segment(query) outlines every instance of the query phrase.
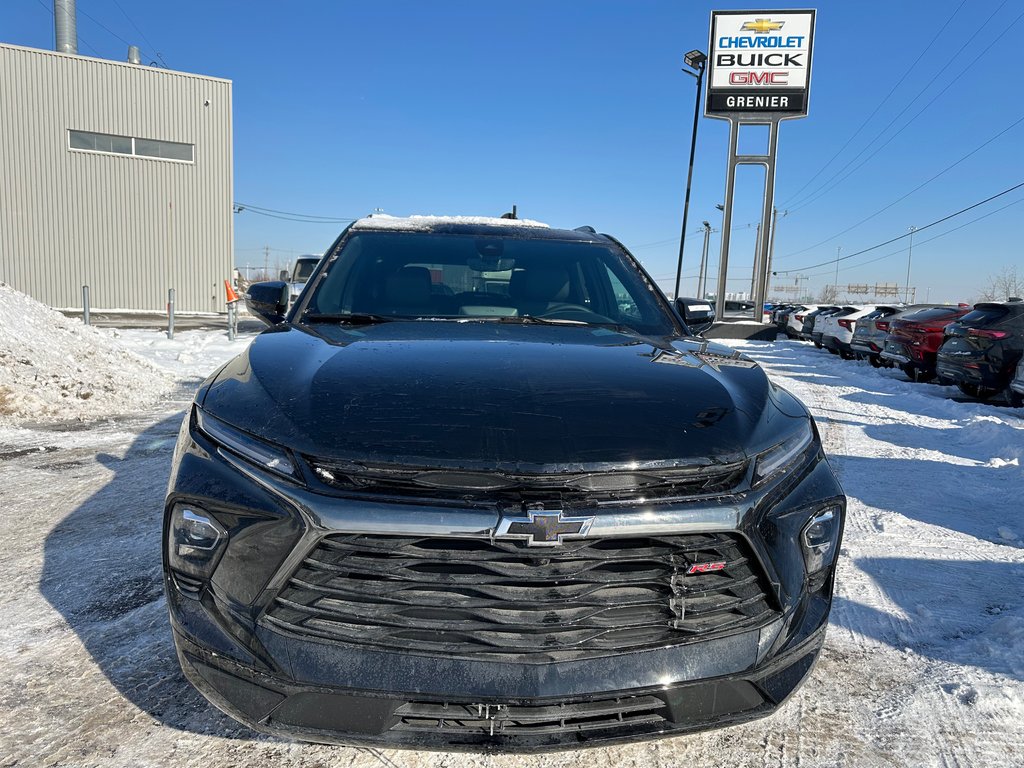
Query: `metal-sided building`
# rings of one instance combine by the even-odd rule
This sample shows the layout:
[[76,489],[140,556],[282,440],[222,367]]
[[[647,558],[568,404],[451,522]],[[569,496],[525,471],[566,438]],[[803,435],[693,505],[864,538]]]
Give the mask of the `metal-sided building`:
[[223,281],[231,277],[233,264],[232,82],[144,65],[0,44],[0,280],[48,305],[59,308],[82,307],[82,285],[89,285],[92,308],[106,309],[164,310],[169,289],[175,289],[177,310],[207,312],[225,310]]

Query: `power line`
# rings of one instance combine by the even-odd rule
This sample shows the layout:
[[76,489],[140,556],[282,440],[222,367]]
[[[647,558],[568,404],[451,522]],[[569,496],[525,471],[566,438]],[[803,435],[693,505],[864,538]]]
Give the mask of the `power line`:
[[837,238],[874,218],[907,198],[940,177],[1020,124],[1024,121],[1024,115],[1015,121],[928,179],[898,198],[861,220],[841,231],[819,242],[777,258],[780,260],[812,250]]
[[[675,237],[636,245],[630,247],[630,251],[640,249],[665,245],[678,242],[678,238]],[[750,222],[733,226],[730,231],[737,231],[743,229],[749,229],[756,226],[758,222]],[[686,234],[687,239],[694,235],[702,235],[704,231],[703,227]],[[712,228],[712,232],[720,232],[720,230]]]
[[128,14],[117,0],[113,0],[113,2],[133,27],[139,34],[150,49],[154,53],[156,57],[165,68],[169,68],[161,53],[156,50],[145,34]]
[[[839,178],[852,164],[862,157],[867,147],[855,156],[827,180],[802,199],[791,202],[790,206],[791,210],[798,210],[816,201],[834,189],[875,156],[905,130],[956,82],[968,72],[973,65],[991,50],[995,43],[1005,35],[1024,17],[1023,13],[1004,28],[1002,32],[989,42],[977,56],[959,71],[930,101],[891,136],[878,146],[847,173]],[[900,112],[868,142],[868,147],[878,141],[910,108],[928,89],[957,58],[1008,1],[1004,1],[961,47],[953,54],[948,57],[947,62],[936,74]]]
[[830,165],[836,160],[863,130],[914,69],[935,43],[966,3],[968,0],[963,0],[953,12],[924,49],[881,101],[847,140],[823,166],[789,198],[791,201],[798,198],[803,191]]
[[[795,272],[802,272],[829,264],[834,265],[839,261],[844,261],[854,257],[880,248],[908,237],[911,233],[906,233],[883,242],[839,258],[834,258],[818,263],[785,270],[776,270],[775,274],[789,274]],[[919,232],[961,215],[966,212],[999,198],[1024,186],[1024,181],[953,213],[940,218],[925,225],[915,228],[915,232]]]
[[247,211],[260,215],[281,219],[309,223],[334,224],[343,223],[350,223],[357,220],[353,218],[331,217],[309,214],[290,212],[266,208],[236,201],[233,206],[236,213]]
[[[1024,202],[1024,198],[1020,198],[996,209],[925,240],[914,243],[918,247],[951,234],[989,217],[997,214],[1013,206]],[[908,248],[902,248],[858,264],[848,265],[841,268],[843,270],[860,268],[896,255],[906,252]],[[814,273],[804,277],[813,277],[832,274],[832,269],[824,272]]]
[[129,41],[119,35],[83,9],[79,7],[77,8],[77,12],[84,16],[95,24],[126,45],[132,45]]

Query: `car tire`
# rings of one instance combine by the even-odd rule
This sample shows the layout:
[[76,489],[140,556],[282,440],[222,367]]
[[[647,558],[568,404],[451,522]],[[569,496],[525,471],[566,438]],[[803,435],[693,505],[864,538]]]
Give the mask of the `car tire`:
[[815,348],[819,349],[823,348],[823,347],[822,343],[818,341],[813,341]]
[[982,400],[989,400],[999,392],[995,389],[975,384],[958,382],[957,385],[961,392],[975,399]]
[[845,360],[853,360],[856,356],[854,353],[841,350],[839,352],[840,357]]
[[872,367],[877,368],[886,367],[883,360],[877,355],[869,355],[868,358],[869,362]]
[[899,368],[911,381],[919,383],[925,383],[933,380],[936,376],[935,372],[923,370],[912,364],[899,364]]
[[1024,407],[1024,394],[1019,393],[1011,389],[1007,389],[1007,396],[1010,406],[1017,408]]

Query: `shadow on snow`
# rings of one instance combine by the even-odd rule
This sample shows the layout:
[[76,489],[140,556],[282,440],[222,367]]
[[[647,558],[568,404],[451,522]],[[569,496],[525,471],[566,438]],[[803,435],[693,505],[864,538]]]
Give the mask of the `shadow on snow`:
[[163,507],[174,442],[182,416],[178,414],[140,432],[122,458],[102,453],[95,458],[112,473],[111,480],[53,528],[46,539],[40,589],[47,601],[64,617],[106,677],[126,699],[164,725],[182,730],[234,738],[249,738],[254,733],[214,708],[184,679],[175,654],[163,591],[160,543]]

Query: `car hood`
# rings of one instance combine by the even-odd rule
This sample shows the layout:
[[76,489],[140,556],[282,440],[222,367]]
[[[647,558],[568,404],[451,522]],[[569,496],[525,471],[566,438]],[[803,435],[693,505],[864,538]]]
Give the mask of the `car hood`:
[[565,471],[583,467],[731,461],[774,444],[807,415],[801,404],[771,385],[758,365],[734,351],[699,340],[650,339],[599,328],[422,321],[385,323],[364,327],[320,326],[308,330],[285,326],[265,331],[240,355],[219,371],[199,398],[202,409],[235,426],[306,455],[372,462],[529,471]]

